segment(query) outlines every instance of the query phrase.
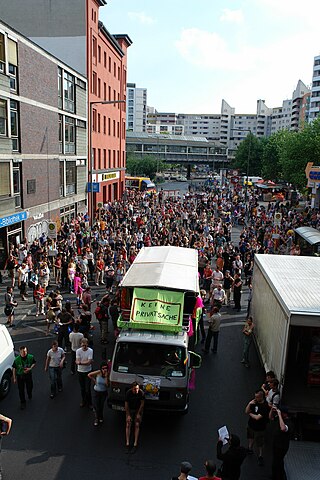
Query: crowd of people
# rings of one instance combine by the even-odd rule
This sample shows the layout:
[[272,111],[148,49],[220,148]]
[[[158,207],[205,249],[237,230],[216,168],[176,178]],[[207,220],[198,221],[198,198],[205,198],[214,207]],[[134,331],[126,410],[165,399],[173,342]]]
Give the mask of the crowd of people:
[[[209,353],[212,340],[212,352],[217,353],[222,308],[241,312],[242,288],[247,285],[249,293],[246,320],[243,327],[244,346],[242,363],[249,368],[249,350],[254,329],[254,320],[250,317],[251,283],[255,253],[300,255],[300,251],[294,240],[294,228],[304,225],[320,228],[320,213],[307,204],[299,210],[288,203],[270,203],[267,207],[259,206],[257,194],[253,191],[237,190],[222,186],[210,191],[190,192],[178,198],[172,193],[161,190],[156,194],[128,191],[123,200],[106,203],[97,213],[93,226],[89,227],[87,215],[79,215],[69,223],[62,224],[56,240],[48,239],[44,233],[30,244],[24,241],[17,247],[12,247],[5,266],[9,281],[4,301],[8,327],[14,327],[14,311],[17,305],[15,292],[18,285],[21,301],[27,301],[31,296],[36,306],[36,317],[43,316],[47,324],[47,334],[52,327],[57,336],[46,356],[45,369],[50,373],[50,395],[52,399],[63,389],[61,372],[65,364],[65,353],[71,351],[71,373],[78,373],[82,400],[80,406],[92,408],[91,383],[94,384],[95,397],[94,406],[95,415],[94,426],[103,423],[103,409],[108,387],[108,365],[102,363],[99,370],[92,371],[93,355],[91,331],[94,312],[99,323],[101,344],[108,344],[109,326],[111,322],[114,336],[118,334],[117,319],[119,312],[119,284],[142,247],[170,245],[197,249],[201,294],[204,307],[199,326],[204,353]],[[24,386],[32,397],[32,369],[35,364],[30,359],[29,372],[16,365],[16,375],[22,408],[26,405]],[[254,423],[260,415],[255,408],[268,400],[269,390],[261,389],[245,410]],[[261,436],[259,442],[250,424],[248,429],[249,455],[254,441],[258,449],[259,464],[263,464]],[[106,290],[93,312],[92,304],[97,300],[90,291],[98,287]],[[207,461],[207,478],[216,478],[213,461]],[[236,245],[232,240],[232,228],[240,229],[240,241]],[[233,435],[229,441],[230,449],[240,448],[237,435]],[[237,479],[241,473],[239,465],[239,474],[221,473],[221,479]],[[128,406],[126,427],[129,432],[133,419]],[[226,462],[226,453],[222,453],[222,445],[218,444],[217,457]],[[281,222],[275,225],[274,214],[281,213]],[[29,358],[25,346],[19,357]],[[139,430],[140,421],[135,417],[135,431]],[[279,422],[282,417],[278,405],[276,409]],[[285,478],[275,473],[273,479]],[[79,309],[76,315],[73,304]],[[273,382],[272,391],[278,386]]]

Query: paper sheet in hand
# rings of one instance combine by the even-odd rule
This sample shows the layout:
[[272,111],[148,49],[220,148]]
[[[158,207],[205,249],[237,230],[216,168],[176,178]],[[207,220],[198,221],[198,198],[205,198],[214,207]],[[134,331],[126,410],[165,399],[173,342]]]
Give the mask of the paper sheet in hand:
[[225,426],[222,427],[218,429],[218,434],[222,441],[223,441],[223,445],[227,444],[228,442],[229,437],[229,433],[227,427]]

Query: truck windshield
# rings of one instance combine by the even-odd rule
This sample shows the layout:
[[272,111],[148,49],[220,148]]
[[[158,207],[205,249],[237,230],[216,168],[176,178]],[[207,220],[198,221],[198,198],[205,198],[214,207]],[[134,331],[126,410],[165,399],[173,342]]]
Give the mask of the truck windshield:
[[120,373],[127,373],[149,375],[154,375],[168,377],[183,377],[186,373],[186,365],[187,353],[185,348],[172,345],[152,344],[144,344],[132,342],[119,342],[117,347],[113,364],[113,370]]

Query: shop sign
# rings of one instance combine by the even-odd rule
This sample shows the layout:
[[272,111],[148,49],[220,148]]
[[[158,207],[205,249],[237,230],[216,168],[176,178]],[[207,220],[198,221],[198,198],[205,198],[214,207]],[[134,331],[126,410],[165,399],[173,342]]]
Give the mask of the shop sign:
[[0,218],[0,228],[6,227],[19,222],[26,220],[28,217],[28,212],[24,211],[25,212],[20,212],[13,215],[8,216]]

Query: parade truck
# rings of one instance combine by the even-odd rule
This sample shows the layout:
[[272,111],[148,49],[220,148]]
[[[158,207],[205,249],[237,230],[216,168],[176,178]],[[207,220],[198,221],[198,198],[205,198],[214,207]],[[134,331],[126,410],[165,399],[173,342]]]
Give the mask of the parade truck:
[[308,431],[320,430],[320,277],[320,258],[283,255],[259,255],[255,256],[251,310],[255,326],[255,338],[265,371],[274,371],[280,383],[281,403],[288,408],[289,412],[294,415],[299,432],[302,436]]
[[190,380],[195,368],[200,367],[201,357],[190,350],[190,319],[193,314],[199,297],[198,256],[197,250],[170,246],[142,248],[120,284],[121,303],[118,324],[121,331],[116,341],[113,353],[110,372],[110,391],[108,399],[109,406],[115,410],[124,410],[125,396],[134,381],[138,382],[145,392],[145,410],[184,413],[188,412],[189,400]]

